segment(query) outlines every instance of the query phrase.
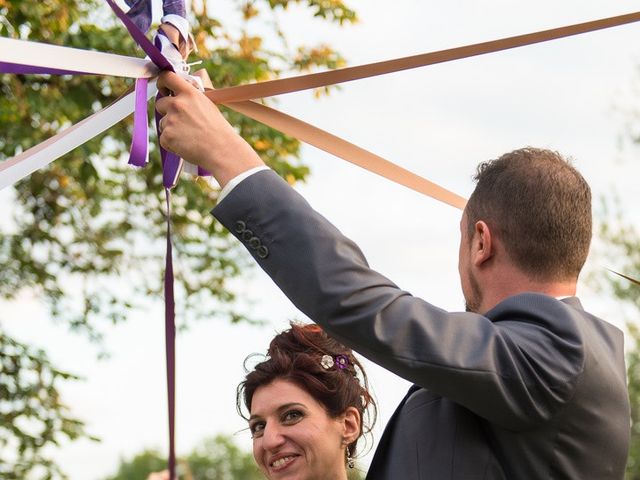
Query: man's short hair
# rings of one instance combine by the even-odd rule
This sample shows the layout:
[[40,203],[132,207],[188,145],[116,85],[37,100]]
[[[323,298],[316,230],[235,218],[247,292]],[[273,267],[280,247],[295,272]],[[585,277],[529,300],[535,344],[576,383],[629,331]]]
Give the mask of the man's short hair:
[[591,192],[588,185],[580,173],[564,158],[557,152],[529,147],[504,154],[500,158],[481,163],[474,178],[477,185],[467,204],[466,209],[469,232],[473,236],[474,224],[480,220],[485,221],[501,241],[514,264],[537,280],[568,280],[577,278],[586,260],[592,235]]

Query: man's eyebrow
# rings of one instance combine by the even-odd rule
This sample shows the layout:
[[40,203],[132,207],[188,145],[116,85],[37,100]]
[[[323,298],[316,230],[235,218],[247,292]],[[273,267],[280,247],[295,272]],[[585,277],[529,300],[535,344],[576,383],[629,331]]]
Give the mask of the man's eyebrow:
[[[295,406],[299,406],[305,408],[307,407],[303,403],[295,402],[289,402],[291,403],[287,403],[280,406],[276,409],[277,412],[281,412],[287,409]],[[253,414],[249,417],[249,422],[258,418],[262,418],[261,415]]]

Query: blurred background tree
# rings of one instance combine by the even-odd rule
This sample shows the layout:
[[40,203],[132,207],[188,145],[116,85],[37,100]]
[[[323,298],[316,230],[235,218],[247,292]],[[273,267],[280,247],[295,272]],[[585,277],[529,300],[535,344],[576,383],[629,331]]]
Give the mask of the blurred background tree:
[[54,445],[65,439],[73,440],[82,436],[86,436],[82,422],[72,417],[62,401],[57,387],[60,381],[69,380],[78,380],[78,377],[57,369],[49,362],[45,353],[11,339],[0,330],[0,478],[8,480],[22,480],[28,478],[52,478],[61,473],[45,446]]
[[640,480],[640,331],[637,324],[628,321],[627,329],[629,333],[626,340],[629,344],[629,350],[627,356],[627,369],[632,426],[631,427],[631,439],[629,455],[627,464],[626,475],[626,480]]
[[[12,187],[11,223],[0,228],[0,298],[10,300],[27,291],[49,306],[51,318],[99,342],[107,325],[125,320],[133,308],[142,307],[139,299],[161,301],[165,225],[160,166],[153,137],[151,141],[151,163],[144,169],[131,168],[126,161],[133,126],[130,118],[21,181]],[[204,67],[218,88],[326,67],[343,66],[344,59],[328,45],[292,45],[279,28],[274,13],[298,3],[319,20],[343,25],[356,21],[356,14],[341,1],[307,0],[234,0],[240,27],[226,27],[227,21],[208,11],[206,2],[194,2],[189,18]],[[43,354],[15,341],[0,330],[2,345],[0,388],[2,423],[0,427],[0,460],[5,478],[60,478],[64,476],[45,453],[62,435],[72,440],[84,434],[81,421],[74,419],[59,400],[58,383],[75,377],[52,366]],[[236,248],[235,240],[208,213],[215,203],[219,192],[207,182],[183,178],[175,188],[172,220],[176,262],[176,295],[179,307],[178,318],[216,317],[233,322],[252,321],[234,305],[236,295],[227,282],[248,267],[247,255]],[[114,101],[134,82],[128,79],[92,76],[0,75],[0,162],[22,152]],[[97,0],[0,0],[0,36],[142,57],[142,53],[104,2]],[[225,109],[224,114],[269,165],[290,183],[304,180],[310,172],[300,158],[299,141]],[[130,288],[121,288],[123,278]]]
[[[625,479],[630,480],[640,480],[640,325],[638,321],[640,310],[640,285],[609,271],[605,279],[600,279],[599,285],[608,295],[621,301],[627,308],[628,313],[626,342],[627,346],[627,375],[631,413],[631,437],[630,448]],[[619,272],[635,280],[640,279],[640,236],[637,228],[628,222],[614,201],[605,205],[603,217],[606,219],[601,223],[600,233],[606,244],[606,257],[609,264]]]
[[[220,435],[205,440],[183,459],[179,460],[179,480],[261,480],[265,478],[258,468],[250,452],[245,452],[236,445],[231,437],[224,435]],[[160,453],[154,450],[146,450],[129,460],[122,460],[116,474],[104,480],[123,480],[146,479],[150,473],[164,470],[166,466],[166,459]],[[364,474],[357,468],[349,471],[349,480],[364,480]]]
[[[625,480],[640,480],[640,321],[640,285],[636,282],[640,280],[640,229],[630,221],[629,212],[623,212],[619,198],[614,197],[602,199],[599,215],[599,236],[604,242],[603,251],[599,252],[610,268],[628,277],[628,279],[606,270],[595,279],[595,283],[608,297],[619,300],[626,319],[627,376],[631,411],[631,440]],[[624,144],[629,143],[636,154],[640,145],[640,113],[635,105],[630,109],[625,107],[624,112],[627,123],[627,130],[624,134]]]

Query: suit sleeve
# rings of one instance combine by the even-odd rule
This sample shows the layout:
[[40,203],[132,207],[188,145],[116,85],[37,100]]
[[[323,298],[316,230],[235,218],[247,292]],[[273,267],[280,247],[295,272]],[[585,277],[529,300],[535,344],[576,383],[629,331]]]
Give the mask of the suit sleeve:
[[376,363],[406,379],[456,402],[492,422],[512,430],[526,429],[551,418],[570,398],[583,367],[584,353],[576,316],[572,314],[570,307],[554,299],[538,294],[519,295],[502,303],[484,316],[466,312],[450,313],[413,296],[370,268],[358,246],[343,235],[272,171],[264,171],[253,175],[238,185],[212,212],[247,248],[267,274],[299,309],[338,340]]

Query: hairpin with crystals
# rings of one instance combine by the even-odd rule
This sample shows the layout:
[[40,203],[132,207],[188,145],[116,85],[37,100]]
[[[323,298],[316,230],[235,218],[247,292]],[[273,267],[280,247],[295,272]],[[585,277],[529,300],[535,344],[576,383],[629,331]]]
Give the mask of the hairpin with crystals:
[[347,356],[342,354],[338,355],[334,357],[326,354],[322,356],[320,363],[323,368],[327,370],[331,369],[331,368],[335,367],[341,370],[347,368],[349,364],[349,360]]

